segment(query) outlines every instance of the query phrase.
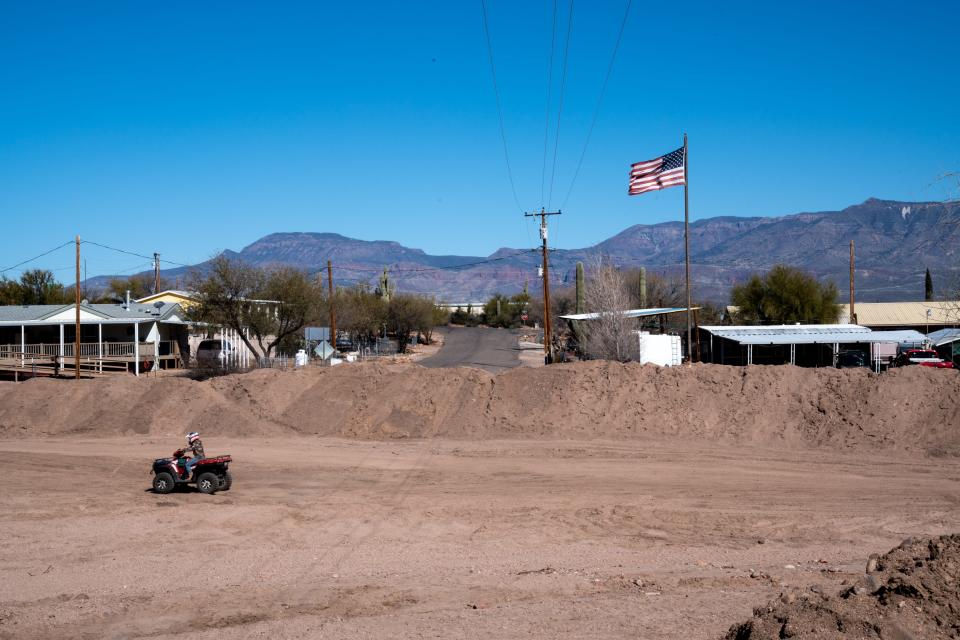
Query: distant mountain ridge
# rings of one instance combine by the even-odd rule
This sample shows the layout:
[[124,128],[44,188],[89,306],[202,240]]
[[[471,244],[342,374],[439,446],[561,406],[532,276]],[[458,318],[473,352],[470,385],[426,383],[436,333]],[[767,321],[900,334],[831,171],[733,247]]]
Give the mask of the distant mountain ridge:
[[[799,267],[823,279],[833,279],[842,291],[847,288],[849,240],[856,242],[857,300],[916,300],[922,298],[924,270],[930,268],[938,291],[960,274],[960,202],[902,202],[872,199],[839,211],[801,213],[777,217],[716,217],[691,222],[690,246],[695,298],[724,303],[733,284],[780,262]],[[513,293],[528,283],[533,291],[540,288],[537,272],[539,251],[503,248],[488,256],[431,255],[392,241],[364,241],[332,233],[286,232],[267,235],[237,252],[229,251],[224,254],[258,266],[291,265],[314,272],[325,269],[328,258],[332,261],[337,285],[373,282],[386,265],[399,290],[430,294],[449,302],[480,301],[497,292]],[[637,224],[597,244],[581,249],[551,251],[551,284],[562,286],[571,282],[576,262],[604,256],[618,265],[630,267],[645,266],[650,272],[681,273],[683,266],[683,225],[679,221],[647,225]],[[181,278],[188,269],[179,268],[162,272],[169,279]]]

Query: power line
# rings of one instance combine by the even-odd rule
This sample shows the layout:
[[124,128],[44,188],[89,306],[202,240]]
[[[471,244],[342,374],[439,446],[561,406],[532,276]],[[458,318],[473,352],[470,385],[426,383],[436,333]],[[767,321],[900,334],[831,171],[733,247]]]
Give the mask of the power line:
[[572,30],[574,0],[570,0],[568,15],[568,25],[564,49],[560,91],[558,105],[557,124],[555,130],[555,137],[549,195],[547,202],[547,208],[550,208],[554,183],[558,148],[560,135],[560,128],[567,71],[570,38]]
[[[150,260],[152,265],[154,257],[141,254],[135,252],[114,247],[88,240],[83,240],[80,244],[88,244],[102,248],[125,254]],[[164,259],[159,261],[172,265],[187,268],[193,266]]]
[[572,192],[575,183],[583,163],[603,101],[608,84],[610,79],[621,41],[629,15],[632,3],[632,0],[628,0],[620,26],[615,44],[594,112],[585,142],[573,175],[569,189],[560,208],[564,208]]
[[552,92],[552,75],[554,63],[555,40],[556,32],[557,0],[554,0],[553,6],[550,50],[548,72],[547,92],[545,112],[545,119],[543,153],[541,181],[541,204],[544,200],[546,162],[548,146],[550,111]]
[[43,253],[1,270],[0,273],[4,273],[43,257],[74,243],[74,240],[68,240],[68,241]]
[[524,211],[517,195],[509,156],[505,130],[503,113],[497,80],[491,39],[490,34],[485,0],[481,0],[482,14],[490,67],[499,120],[499,128],[502,141],[507,171],[513,198],[518,209]]

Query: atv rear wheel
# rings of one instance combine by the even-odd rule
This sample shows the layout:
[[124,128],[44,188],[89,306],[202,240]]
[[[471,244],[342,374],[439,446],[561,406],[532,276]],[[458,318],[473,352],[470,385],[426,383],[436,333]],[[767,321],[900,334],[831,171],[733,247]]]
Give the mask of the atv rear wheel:
[[220,479],[219,491],[228,491],[232,484],[232,476],[230,472],[226,472]]
[[153,489],[155,493],[162,494],[167,494],[172,492],[176,485],[173,475],[168,472],[160,472],[155,474],[153,481]]
[[213,494],[218,490],[220,481],[216,474],[208,472],[204,472],[198,477],[197,486],[199,491],[206,494]]

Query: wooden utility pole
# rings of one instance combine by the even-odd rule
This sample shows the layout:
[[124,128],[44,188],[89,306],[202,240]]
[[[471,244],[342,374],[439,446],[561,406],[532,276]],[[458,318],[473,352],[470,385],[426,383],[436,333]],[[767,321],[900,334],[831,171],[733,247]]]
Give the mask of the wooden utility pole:
[[328,259],[327,264],[328,285],[330,313],[330,330],[331,346],[334,352],[336,349],[336,335],[337,331],[336,326],[336,319],[334,293],[332,275],[332,267],[331,260]]
[[855,248],[854,241],[850,240],[850,255],[849,278],[849,321],[852,325],[857,323],[854,304],[855,302],[855,278],[854,274],[855,270]]
[[547,229],[547,216],[560,215],[562,211],[548,212],[542,207],[541,212],[525,213],[525,217],[534,217],[539,216],[541,220],[540,227],[540,234],[542,242],[543,295],[544,299],[544,343],[545,361],[548,365],[553,361],[552,340],[552,326],[549,290],[548,234]]
[[76,237],[76,274],[75,297],[75,379],[80,380],[80,362],[81,340],[81,322],[80,309],[81,299],[80,286],[81,282],[80,259],[80,238],[78,234]]
[[154,269],[155,275],[154,290],[154,294],[160,293],[160,254],[156,252],[153,254],[154,258]]
[[687,134],[684,132],[684,152],[683,156],[684,166],[684,205],[685,209],[684,232],[685,256],[685,268],[687,319],[687,350],[688,364],[693,364],[692,353],[691,305],[690,264],[689,231],[688,186],[689,181],[688,150]]

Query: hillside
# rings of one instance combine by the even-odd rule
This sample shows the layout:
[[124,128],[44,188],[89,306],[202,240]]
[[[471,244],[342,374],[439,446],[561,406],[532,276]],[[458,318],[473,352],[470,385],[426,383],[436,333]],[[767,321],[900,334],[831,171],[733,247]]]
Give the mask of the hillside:
[[[847,281],[849,240],[856,241],[858,300],[871,301],[917,299],[923,292],[923,271],[929,267],[938,286],[953,281],[960,273],[960,202],[901,202],[872,199],[839,211],[804,213],[778,217],[720,217],[701,219],[691,224],[691,256],[696,297],[725,303],[732,284],[780,262],[800,267],[824,279],[833,279],[843,291]],[[335,263],[337,283],[374,282],[385,265],[401,290],[428,293],[448,301],[476,301],[497,292],[510,293],[520,290],[526,282],[537,289],[538,251],[503,248],[487,257],[447,255],[437,256],[390,241],[365,241],[330,233],[272,233],[229,255],[257,265],[289,264],[313,271],[324,269],[328,258]],[[635,225],[591,247],[551,252],[555,287],[571,283],[576,260],[588,262],[603,254],[621,266],[645,266],[651,272],[682,273],[683,256],[683,225],[678,221],[648,225]],[[186,268],[163,271],[169,279],[183,278]],[[107,281],[103,276],[90,284]]]

